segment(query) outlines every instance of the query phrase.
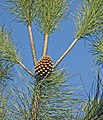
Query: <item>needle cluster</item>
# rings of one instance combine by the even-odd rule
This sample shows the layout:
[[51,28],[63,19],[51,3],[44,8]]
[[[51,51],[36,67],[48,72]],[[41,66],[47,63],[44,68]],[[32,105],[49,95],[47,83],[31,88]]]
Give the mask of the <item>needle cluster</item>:
[[101,0],[83,0],[82,5],[79,6],[77,17],[75,21],[77,26],[77,29],[76,38],[82,38],[91,34],[94,34],[96,32],[101,31],[103,30],[102,25],[103,27],[103,1]]

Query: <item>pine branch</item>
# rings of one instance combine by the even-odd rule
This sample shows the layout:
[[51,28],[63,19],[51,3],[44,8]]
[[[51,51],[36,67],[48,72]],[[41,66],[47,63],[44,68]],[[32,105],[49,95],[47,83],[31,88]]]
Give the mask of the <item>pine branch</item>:
[[34,76],[34,74],[25,66],[24,65],[22,62],[18,61],[18,63],[26,72],[27,70],[27,74],[28,72],[33,78]]
[[36,52],[34,42],[32,31],[31,25],[28,25],[28,29],[30,41],[31,51],[32,49],[32,55],[34,64],[34,66],[37,61],[36,56]]
[[[74,95],[75,97],[74,99],[72,95],[74,94],[73,91],[77,89],[76,88],[74,89],[70,88],[72,89],[67,88],[70,86],[66,83],[68,82],[62,78],[64,78],[66,77],[66,73],[63,73],[65,72],[61,70],[61,72],[58,70],[54,70],[52,74],[47,78],[43,79],[37,83],[34,91],[34,95],[32,99],[31,109],[31,113],[30,118],[29,120],[35,120],[43,118],[41,119],[46,120],[53,119],[60,120],[67,119],[69,120],[71,117],[72,119],[76,118],[77,110],[76,112],[75,106],[77,103],[82,102],[81,100]],[[73,111],[71,110],[72,108],[73,110]],[[74,116],[71,115],[74,114]]]
[[79,39],[80,38],[76,38],[68,48],[64,53],[57,61],[54,66],[54,69],[63,59],[70,51],[72,49]]
[[35,20],[37,16],[39,8],[38,5],[39,7],[38,3],[40,3],[36,0],[17,0],[19,1],[15,0],[16,1],[12,0],[8,0],[9,3],[10,1],[10,4],[8,8],[12,14],[14,14],[16,16],[16,20],[19,22],[23,22],[27,25],[30,41],[30,43],[32,54],[34,66],[37,60],[36,59],[36,53],[34,41],[32,30],[32,24]]
[[[40,97],[40,88],[39,88],[35,91],[34,92],[34,96],[32,100],[32,107],[30,116],[29,120],[37,120],[38,116],[37,117],[39,107]],[[37,87],[37,86],[36,85],[36,87]]]
[[17,54],[17,49],[13,42],[12,41],[10,37],[10,36],[9,32],[7,32],[2,28],[0,28],[0,62],[2,60],[6,62],[7,64],[7,62],[11,62],[13,64],[11,65],[18,64],[24,69],[32,76],[34,77],[33,73],[28,70],[29,69],[25,67],[22,63],[20,59],[20,55]]
[[37,23],[39,29],[42,33],[44,36],[44,43],[43,47],[42,56],[45,56],[47,52],[48,48],[48,38],[49,36],[53,31],[58,29],[60,25],[60,22],[65,18],[66,14],[66,13],[68,10],[70,3],[69,4],[67,0],[55,0],[51,1],[45,0],[40,2],[43,4],[38,3],[40,4],[40,10],[38,14]]
[[44,38],[44,42],[43,46],[44,44],[43,49],[43,55],[41,56],[45,56],[47,52],[48,48],[48,41],[49,37],[48,32],[47,34],[45,34]]
[[103,29],[102,30],[103,22],[103,16],[102,3],[103,5],[102,0],[89,0],[87,1],[83,0],[82,6],[81,4],[79,7],[79,9],[77,17],[75,21],[76,21],[77,29],[76,37],[74,38],[76,38],[73,42],[64,53],[60,58],[55,64],[54,67],[56,67],[63,59],[69,52],[74,46],[79,39],[81,38],[85,38],[86,36],[90,36],[91,34],[95,34],[99,31],[102,31]]

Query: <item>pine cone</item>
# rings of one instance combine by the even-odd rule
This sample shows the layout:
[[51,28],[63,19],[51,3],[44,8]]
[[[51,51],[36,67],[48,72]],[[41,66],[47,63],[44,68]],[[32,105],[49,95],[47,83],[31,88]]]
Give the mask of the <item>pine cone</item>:
[[36,79],[37,78],[39,80],[43,79],[44,77],[48,77],[52,71],[53,69],[53,64],[52,59],[48,56],[44,56],[36,63],[35,68]]

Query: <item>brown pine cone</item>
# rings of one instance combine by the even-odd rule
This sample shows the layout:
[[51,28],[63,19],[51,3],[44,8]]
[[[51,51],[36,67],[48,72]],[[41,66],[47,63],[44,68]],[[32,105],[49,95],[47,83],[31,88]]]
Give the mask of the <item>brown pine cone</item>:
[[35,71],[36,77],[39,81],[40,80],[44,78],[49,76],[53,69],[53,64],[52,60],[49,56],[45,55],[47,56],[43,56],[35,65]]

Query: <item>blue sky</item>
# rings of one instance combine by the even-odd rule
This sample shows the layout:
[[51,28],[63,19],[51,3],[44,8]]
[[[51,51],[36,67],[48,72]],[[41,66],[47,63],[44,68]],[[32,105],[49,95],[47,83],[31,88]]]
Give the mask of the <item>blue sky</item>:
[[[92,82],[94,79],[93,71],[94,71],[92,67],[93,65],[92,61],[92,56],[89,51],[90,51],[88,44],[88,41],[80,40],[74,47],[70,52],[63,60],[59,65],[58,67],[66,66],[66,70],[69,72],[72,72],[72,76],[76,75],[77,76],[73,77],[71,80],[71,83],[81,85],[81,81],[79,75],[79,74],[82,76],[82,79],[87,90],[88,91],[90,90],[92,83]],[[31,71],[33,68],[31,52],[29,44],[29,39],[28,32],[26,26],[22,23],[17,23],[13,22],[13,17],[11,17],[10,13],[9,15],[7,10],[6,12],[0,4],[0,24],[3,24],[7,27],[5,28],[9,28],[13,30],[12,36],[14,41],[16,45],[17,43],[18,48],[22,49],[24,53],[23,54],[23,62]],[[76,31],[75,25],[72,19],[71,15],[69,15],[67,19],[62,22],[62,27],[58,30],[56,31],[50,36],[48,50],[48,55],[50,55],[54,62],[55,63],[60,57],[68,47],[73,40],[75,35]],[[33,26],[33,32],[36,46],[37,54],[37,56],[38,60],[41,56],[42,49],[43,43],[43,37],[41,33],[37,30],[35,26]],[[70,8],[70,10],[73,14],[75,12],[80,1],[81,0],[74,0],[74,1]],[[0,2],[5,2],[5,0],[0,0]]]

